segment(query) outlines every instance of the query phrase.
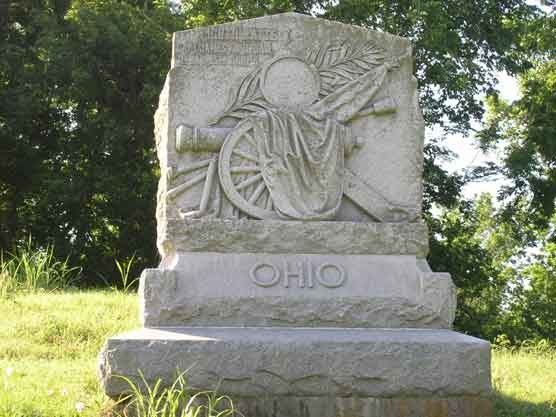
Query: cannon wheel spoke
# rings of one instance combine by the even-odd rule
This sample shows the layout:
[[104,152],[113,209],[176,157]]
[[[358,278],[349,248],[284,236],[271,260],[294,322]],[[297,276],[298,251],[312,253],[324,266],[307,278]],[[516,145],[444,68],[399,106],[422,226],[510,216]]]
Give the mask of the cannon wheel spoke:
[[234,206],[251,217],[262,219],[275,219],[279,217],[273,208],[272,198],[262,175],[262,167],[258,152],[254,130],[250,122],[246,121],[239,124],[227,137],[220,152],[219,161],[219,175],[223,190],[228,198]]

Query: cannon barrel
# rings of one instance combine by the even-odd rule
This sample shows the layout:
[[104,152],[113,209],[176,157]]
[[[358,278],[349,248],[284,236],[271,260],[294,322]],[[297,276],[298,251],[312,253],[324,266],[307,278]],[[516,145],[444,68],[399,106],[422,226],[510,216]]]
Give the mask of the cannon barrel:
[[[179,125],[176,130],[176,150],[181,153],[186,152],[200,153],[205,152],[219,152],[227,136],[234,128],[212,127],[205,127],[201,128],[187,125]],[[362,147],[365,141],[361,138],[350,135],[346,136],[344,145],[346,155],[350,155],[357,148]]]
[[214,127],[206,127],[200,128],[187,125],[179,125],[176,130],[176,150],[179,152],[218,152],[229,132],[233,130],[232,128]]

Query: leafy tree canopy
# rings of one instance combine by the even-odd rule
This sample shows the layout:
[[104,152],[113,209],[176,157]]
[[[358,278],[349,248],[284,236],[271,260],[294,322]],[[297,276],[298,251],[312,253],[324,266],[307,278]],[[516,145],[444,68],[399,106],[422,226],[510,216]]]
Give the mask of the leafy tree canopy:
[[535,222],[545,227],[554,211],[556,195],[556,33],[556,15],[548,14],[531,23],[527,34],[522,41],[524,46],[532,50],[531,59],[534,66],[519,76],[521,98],[512,103],[508,103],[494,94],[488,98],[488,113],[485,125],[479,136],[485,148],[501,148],[503,156],[503,163],[494,169],[493,173],[501,173],[511,180],[511,184],[502,190],[501,198],[505,200],[508,218],[514,213],[517,205],[526,202]]
[[136,252],[140,267],[155,263],[154,224],[156,181],[156,160],[153,147],[153,116],[158,96],[170,58],[171,33],[181,27],[181,18],[172,14],[168,5],[161,3],[135,4],[110,0],[86,1],[63,2],[20,2],[11,4],[7,28],[1,42],[3,52],[0,64],[0,162],[0,215],[2,219],[2,247],[7,248],[30,234],[41,244],[52,243],[62,256],[71,255],[73,263],[85,266],[86,277],[92,282],[114,274],[113,258],[126,259]]

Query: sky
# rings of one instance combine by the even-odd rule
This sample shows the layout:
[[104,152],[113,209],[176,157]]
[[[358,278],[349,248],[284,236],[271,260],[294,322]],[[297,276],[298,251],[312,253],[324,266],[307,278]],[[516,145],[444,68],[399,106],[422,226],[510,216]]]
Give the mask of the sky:
[[[488,161],[499,162],[499,156],[494,152],[484,153],[480,150],[472,136],[465,138],[460,135],[449,135],[443,144],[455,154],[456,158],[452,161],[446,162],[441,165],[450,172],[462,171],[473,166],[482,165]],[[505,73],[499,73],[497,77],[498,79],[498,88],[502,98],[510,102],[519,98],[518,80]],[[463,190],[464,196],[468,198],[472,198],[482,193],[488,192],[496,196],[498,188],[503,184],[503,180],[500,181],[490,181],[471,183],[465,186]],[[435,131],[427,130],[426,137],[434,136]]]

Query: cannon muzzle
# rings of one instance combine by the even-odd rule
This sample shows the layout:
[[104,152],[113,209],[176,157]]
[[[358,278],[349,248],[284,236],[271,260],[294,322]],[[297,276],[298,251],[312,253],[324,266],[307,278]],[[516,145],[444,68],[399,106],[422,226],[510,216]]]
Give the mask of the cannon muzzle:
[[178,126],[176,130],[176,150],[179,152],[218,152],[227,136],[233,129],[229,128],[213,127],[202,127],[204,128],[195,127],[183,124]]

